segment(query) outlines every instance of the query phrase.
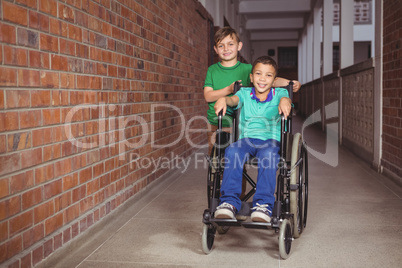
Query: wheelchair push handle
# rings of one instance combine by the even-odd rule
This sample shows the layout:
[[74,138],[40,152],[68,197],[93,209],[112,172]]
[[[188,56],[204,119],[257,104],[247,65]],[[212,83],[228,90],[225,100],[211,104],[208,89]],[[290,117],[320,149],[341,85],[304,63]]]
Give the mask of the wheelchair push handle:
[[239,81],[235,81],[234,85],[233,94],[237,93],[240,89],[241,87],[241,85]]
[[291,79],[291,82],[290,80],[287,88],[288,88],[289,97],[293,103],[293,87],[294,83]]
[[221,110],[218,114],[218,129],[221,130],[222,130],[222,124],[223,110]]

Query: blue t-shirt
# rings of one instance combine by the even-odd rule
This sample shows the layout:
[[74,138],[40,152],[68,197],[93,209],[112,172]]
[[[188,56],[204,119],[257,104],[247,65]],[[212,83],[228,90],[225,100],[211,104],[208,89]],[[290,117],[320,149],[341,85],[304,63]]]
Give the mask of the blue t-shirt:
[[236,109],[241,108],[239,119],[239,139],[246,138],[254,138],[263,140],[274,139],[280,142],[280,129],[281,125],[278,107],[281,98],[289,96],[287,90],[283,88],[271,88],[271,89],[266,100],[261,102],[255,95],[255,89],[251,87],[244,87],[235,94],[239,97],[239,103]]

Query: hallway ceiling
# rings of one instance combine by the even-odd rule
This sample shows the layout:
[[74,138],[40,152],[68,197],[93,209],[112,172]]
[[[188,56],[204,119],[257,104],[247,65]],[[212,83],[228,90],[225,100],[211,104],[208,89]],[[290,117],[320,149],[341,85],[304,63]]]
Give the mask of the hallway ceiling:
[[239,13],[245,17],[245,25],[241,25],[244,29],[250,32],[250,39],[254,41],[287,40],[298,40],[305,23],[309,16],[312,4],[316,0],[240,0],[239,5]]

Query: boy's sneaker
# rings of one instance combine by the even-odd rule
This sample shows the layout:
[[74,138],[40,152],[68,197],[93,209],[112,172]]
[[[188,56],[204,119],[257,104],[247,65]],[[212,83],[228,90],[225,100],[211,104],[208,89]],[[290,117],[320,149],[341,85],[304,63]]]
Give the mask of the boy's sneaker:
[[268,205],[267,204],[263,205],[261,205],[257,203],[257,205],[251,209],[254,211],[251,214],[251,220],[254,222],[264,222],[268,223],[272,221],[271,220],[272,211],[268,209]]
[[218,206],[214,214],[214,217],[217,219],[236,219],[235,216],[236,212],[236,208],[232,205],[226,202],[225,202]]

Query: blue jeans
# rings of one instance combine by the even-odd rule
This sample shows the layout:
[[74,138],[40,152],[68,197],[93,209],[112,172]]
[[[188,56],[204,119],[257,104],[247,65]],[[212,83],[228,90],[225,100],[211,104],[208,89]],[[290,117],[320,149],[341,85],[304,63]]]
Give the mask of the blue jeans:
[[268,209],[272,210],[275,199],[276,173],[279,160],[279,153],[280,143],[274,139],[264,140],[250,138],[246,138],[237,141],[226,148],[225,153],[225,167],[222,181],[220,202],[221,204],[225,202],[229,203],[236,207],[237,211],[240,211],[241,207],[241,202],[240,197],[242,189],[242,176],[244,164],[251,156],[258,158],[258,171],[256,191],[253,200],[253,207],[258,203],[261,205],[268,204]]

